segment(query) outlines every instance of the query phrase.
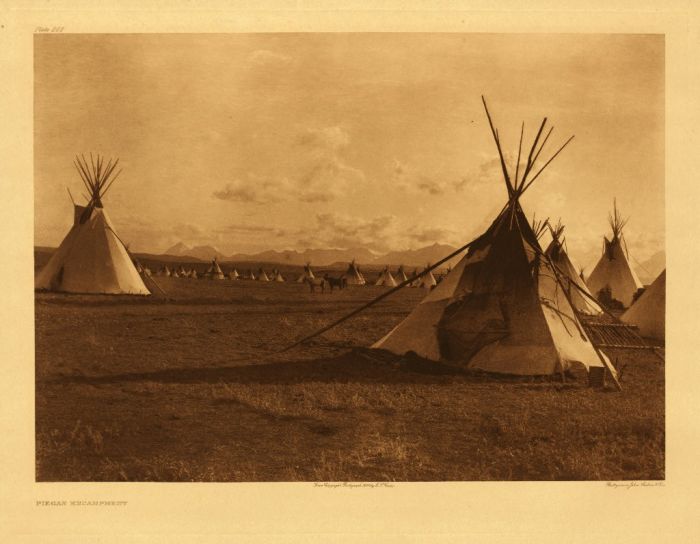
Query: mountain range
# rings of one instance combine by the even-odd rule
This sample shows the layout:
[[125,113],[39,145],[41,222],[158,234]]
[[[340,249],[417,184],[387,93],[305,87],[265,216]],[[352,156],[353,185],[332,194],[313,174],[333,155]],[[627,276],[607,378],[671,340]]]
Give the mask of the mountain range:
[[[376,254],[366,248],[336,249],[307,249],[303,251],[289,250],[279,251],[269,250],[254,254],[247,254],[239,253],[231,255],[225,255],[213,246],[200,246],[190,247],[180,242],[164,251],[163,256],[192,258],[207,261],[215,257],[222,262],[244,262],[248,261],[298,265],[303,265],[309,262],[317,266],[328,266],[336,263],[349,262],[354,259],[358,264],[387,265],[402,265],[418,267],[424,266],[428,263],[435,263],[457,249],[453,246],[445,244],[435,244],[414,250],[394,251],[381,255]],[[459,260],[458,256],[444,265],[453,265]]]

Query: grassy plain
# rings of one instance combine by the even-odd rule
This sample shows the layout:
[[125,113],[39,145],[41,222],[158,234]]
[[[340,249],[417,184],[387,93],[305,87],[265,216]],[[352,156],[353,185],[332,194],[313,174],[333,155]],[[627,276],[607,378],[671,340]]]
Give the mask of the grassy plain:
[[437,364],[364,350],[406,316],[425,293],[420,289],[405,289],[305,346],[280,354],[277,350],[383,292],[383,287],[354,287],[331,294],[309,293],[307,287],[296,284],[158,278],[169,298],[36,294],[36,476],[39,481],[312,481],[575,480],[664,479],[664,366],[653,354],[636,351],[610,353],[622,370],[623,393],[589,387],[581,381],[503,378],[460,372]]

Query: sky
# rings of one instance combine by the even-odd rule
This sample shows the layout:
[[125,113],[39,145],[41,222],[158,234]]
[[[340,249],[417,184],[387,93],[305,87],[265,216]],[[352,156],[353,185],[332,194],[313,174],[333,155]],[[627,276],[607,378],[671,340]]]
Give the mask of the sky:
[[506,189],[480,96],[485,96],[512,172],[515,168],[521,123],[525,123],[524,146],[531,142],[544,116],[555,128],[539,160],[540,165],[572,134],[575,138],[522,197],[527,216],[561,218],[566,227],[566,242],[575,260],[588,264],[599,255],[614,197],[628,222],[625,236],[631,253],[639,262],[664,247],[664,41],[662,35],[466,34],[331,34],[35,34],[35,244],[57,246],[72,224],[72,208],[66,187],[78,201],[83,186],[71,160],[78,153],[96,153],[119,158],[123,171],[103,203],[121,237],[137,252],[161,252],[178,241],[191,245],[212,245],[227,254],[289,249],[366,247],[378,253],[442,243],[462,245],[481,232],[505,203]]

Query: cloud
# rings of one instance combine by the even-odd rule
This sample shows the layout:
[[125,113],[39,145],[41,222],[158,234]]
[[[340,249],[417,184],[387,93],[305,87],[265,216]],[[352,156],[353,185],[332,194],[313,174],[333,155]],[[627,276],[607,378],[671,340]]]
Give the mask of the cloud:
[[454,230],[440,226],[408,226],[393,215],[384,215],[367,219],[350,215],[332,212],[316,214],[316,225],[297,233],[296,245],[302,248],[312,247],[349,248],[363,247],[378,253],[422,247],[434,243],[455,243],[459,238]]
[[319,247],[348,248],[363,247],[376,251],[386,251],[391,245],[388,241],[394,238],[398,226],[396,216],[388,215],[367,219],[332,212],[334,213],[320,213],[316,215],[316,224],[313,228],[299,233],[300,237],[296,242],[302,247],[314,246]]
[[315,150],[322,149],[333,151],[337,151],[349,145],[350,141],[349,133],[343,128],[339,126],[321,128],[308,128],[300,134],[297,139],[298,144]]
[[236,179],[228,183],[221,189],[213,191],[212,197],[223,201],[236,202],[259,204],[267,204],[279,202],[287,199],[292,189],[289,181],[285,178],[277,178],[261,176],[251,173],[247,173],[243,179]]
[[392,167],[392,182],[398,188],[408,191],[412,191],[420,193],[426,193],[433,196],[443,195],[448,188],[448,184],[443,181],[439,181],[415,170],[406,164],[395,158]]
[[276,66],[287,65],[292,61],[292,57],[290,56],[264,49],[260,49],[252,52],[247,59],[249,64],[256,67],[265,66]]
[[232,224],[216,229],[215,232],[223,237],[233,237],[244,236],[247,238],[261,238],[266,239],[272,236],[279,238],[288,235],[288,231],[284,229],[263,225]]
[[284,177],[263,176],[250,173],[228,182],[221,188],[212,192],[212,197],[223,201],[262,204],[266,204],[294,200],[307,203],[329,202],[352,191],[356,184],[366,181],[363,171],[348,164],[342,155],[342,150],[350,144],[350,135],[346,130],[338,126],[318,129],[307,129],[297,135],[293,143],[296,149],[294,153],[295,163],[290,166]]
[[413,240],[420,243],[453,243],[458,234],[455,230],[439,227],[415,228],[414,226],[407,234],[408,237]]

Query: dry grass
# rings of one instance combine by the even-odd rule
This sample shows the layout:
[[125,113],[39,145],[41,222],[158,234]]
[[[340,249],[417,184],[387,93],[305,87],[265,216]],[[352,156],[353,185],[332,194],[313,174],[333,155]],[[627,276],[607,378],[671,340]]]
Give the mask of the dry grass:
[[306,347],[278,356],[271,352],[378,294],[379,288],[356,288],[331,295],[309,294],[303,286],[166,279],[161,280],[174,300],[151,300],[38,294],[36,310],[37,372],[37,480],[46,481],[347,481],[659,479],[664,477],[664,368],[652,355],[638,352],[613,354],[626,366],[622,393],[588,389],[584,383],[503,379],[433,371],[431,366],[374,362],[348,348],[368,345],[396,324],[418,301],[422,292],[406,290]]

